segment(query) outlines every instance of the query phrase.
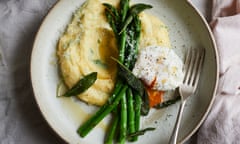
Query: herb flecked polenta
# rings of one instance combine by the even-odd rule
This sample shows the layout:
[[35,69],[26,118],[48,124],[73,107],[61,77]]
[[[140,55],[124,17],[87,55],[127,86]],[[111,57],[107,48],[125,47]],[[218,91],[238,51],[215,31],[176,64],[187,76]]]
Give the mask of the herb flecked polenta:
[[[118,53],[116,40],[113,32],[111,28],[106,20],[104,11],[104,7],[101,3],[109,3],[113,5],[118,5],[119,0],[87,0],[74,14],[72,20],[68,26],[65,32],[59,40],[57,53],[59,60],[60,67],[63,79],[66,85],[70,88],[80,79],[84,76],[92,72],[98,72],[98,77],[95,83],[87,91],[77,96],[82,100],[88,103],[98,105],[102,105],[106,102],[114,87],[115,80],[117,69],[116,63],[110,57],[117,57]],[[157,18],[151,15],[142,12],[140,15],[140,19],[142,24],[141,36],[140,41],[140,49],[151,45],[158,45],[163,46],[170,47],[170,42],[167,27]]]

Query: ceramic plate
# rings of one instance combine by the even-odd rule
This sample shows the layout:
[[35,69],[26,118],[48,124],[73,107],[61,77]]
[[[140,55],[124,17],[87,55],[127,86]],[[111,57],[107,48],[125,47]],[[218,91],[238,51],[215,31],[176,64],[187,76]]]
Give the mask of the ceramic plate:
[[[58,135],[67,142],[73,144],[90,144],[103,143],[110,116],[103,120],[88,136],[83,139],[77,135],[76,130],[97,108],[80,102],[73,98],[56,98],[56,90],[60,80],[57,63],[56,52],[56,45],[59,38],[64,31],[67,25],[71,20],[72,15],[81,5],[85,1],[81,0],[60,0],[53,8],[46,17],[42,24],[36,37],[32,53],[31,66],[31,78],[36,100],[43,115],[49,124]],[[172,47],[181,58],[185,52],[185,50],[192,47],[197,48],[205,47],[206,53],[204,65],[197,94],[189,98],[186,105],[179,133],[178,142],[183,143],[197,130],[205,118],[211,107],[214,97],[218,80],[218,61],[216,49],[214,41],[206,22],[193,6],[187,0],[137,0],[138,3],[142,2],[153,5],[153,9],[146,11],[158,17],[168,26],[169,30]],[[142,118],[141,127],[157,127],[155,131],[146,133],[145,135],[140,137],[136,143],[161,144],[167,144],[176,119],[179,103],[160,110],[152,110],[148,116]]]

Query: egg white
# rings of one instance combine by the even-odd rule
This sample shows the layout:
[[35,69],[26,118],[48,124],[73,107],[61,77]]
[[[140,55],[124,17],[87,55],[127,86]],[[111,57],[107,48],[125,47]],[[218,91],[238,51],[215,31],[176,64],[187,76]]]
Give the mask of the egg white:
[[163,91],[172,90],[176,88],[182,83],[184,74],[183,73],[182,68],[183,70],[183,65],[182,61],[174,51],[170,48],[159,46],[148,46],[147,48],[141,49],[138,55],[137,61],[135,65],[133,70],[133,74],[144,81],[146,85],[151,86],[152,89],[159,90]]

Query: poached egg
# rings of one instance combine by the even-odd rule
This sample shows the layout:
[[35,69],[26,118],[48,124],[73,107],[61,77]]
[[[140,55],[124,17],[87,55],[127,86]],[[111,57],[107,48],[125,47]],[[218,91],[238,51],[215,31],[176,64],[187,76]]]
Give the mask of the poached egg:
[[135,76],[144,81],[145,84],[152,89],[162,91],[172,90],[176,88],[182,83],[184,75],[183,72],[183,63],[181,59],[179,57],[171,48],[159,46],[149,46],[145,48],[144,48],[139,51],[138,57],[134,67],[132,71]]

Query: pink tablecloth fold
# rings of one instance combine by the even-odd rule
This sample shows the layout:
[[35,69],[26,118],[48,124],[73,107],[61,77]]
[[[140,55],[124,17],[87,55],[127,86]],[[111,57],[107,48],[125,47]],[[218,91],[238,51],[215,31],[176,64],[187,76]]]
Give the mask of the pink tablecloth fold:
[[213,0],[212,19],[211,25],[213,33],[215,37],[219,53],[220,61],[220,79],[216,99],[214,103],[213,107],[209,115],[197,134],[197,144],[240,144],[240,0]]

